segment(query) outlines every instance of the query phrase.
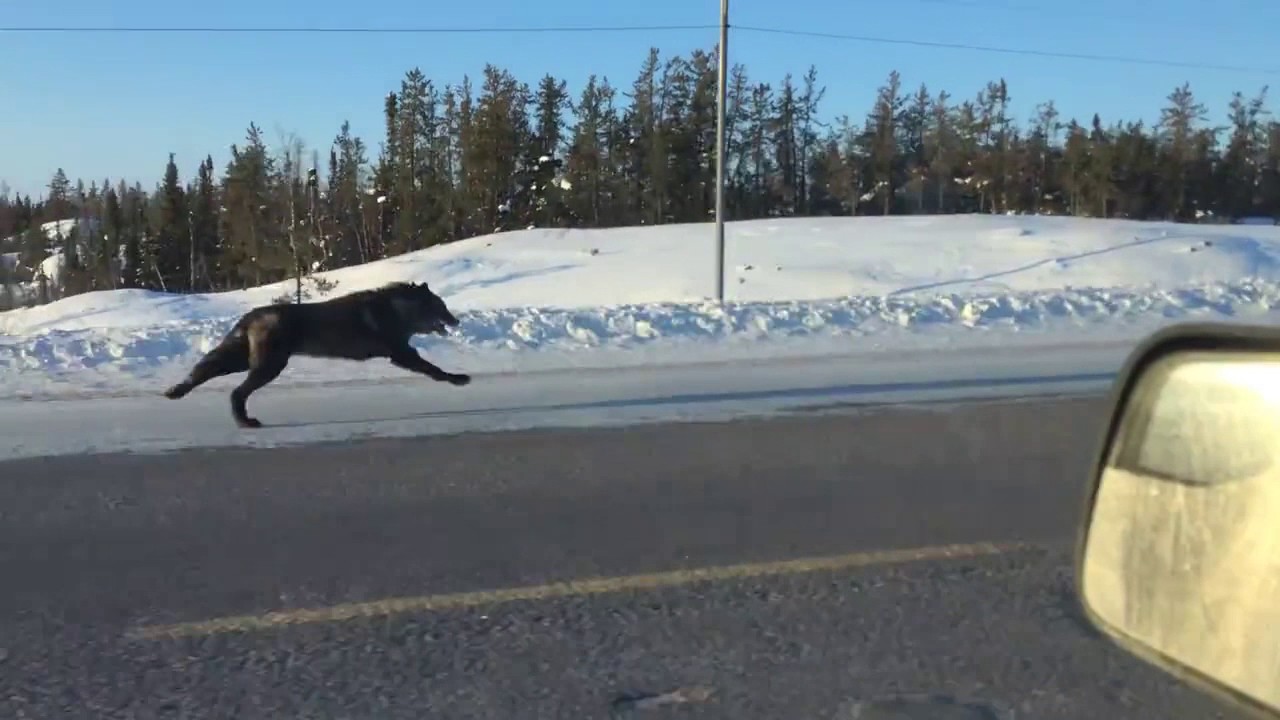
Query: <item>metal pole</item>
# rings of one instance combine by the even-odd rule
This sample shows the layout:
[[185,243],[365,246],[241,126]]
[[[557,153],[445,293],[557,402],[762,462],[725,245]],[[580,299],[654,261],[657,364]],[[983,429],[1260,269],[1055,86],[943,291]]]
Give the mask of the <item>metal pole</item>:
[[197,291],[197,244],[196,239],[195,216],[195,212],[189,209],[188,214],[189,236],[189,286],[188,291],[193,293]]
[[724,193],[725,184],[726,108],[728,70],[727,49],[729,0],[721,0],[719,49],[718,56],[718,95],[716,137],[716,179],[715,202],[716,238],[717,247],[716,294],[718,302],[723,303],[724,299],[725,262]]

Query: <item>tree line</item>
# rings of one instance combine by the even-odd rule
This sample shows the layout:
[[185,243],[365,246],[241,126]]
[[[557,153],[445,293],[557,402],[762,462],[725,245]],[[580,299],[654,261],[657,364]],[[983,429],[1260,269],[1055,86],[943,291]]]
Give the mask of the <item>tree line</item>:
[[[716,67],[715,50],[665,58],[651,48],[634,81],[622,88],[594,75],[574,97],[564,81],[547,75],[531,86],[495,65],[456,84],[438,84],[415,67],[383,101],[384,132],[375,151],[344,123],[322,154],[294,136],[272,146],[253,122],[221,170],[207,156],[185,181],[171,153],[161,183],[149,190],[136,183],[72,180],[59,168],[41,200],[0,191],[0,234],[10,261],[0,268],[7,282],[41,280],[40,266],[49,253],[62,252],[58,283],[27,303],[88,291],[125,287],[184,292],[237,289],[357,264],[495,231],[529,227],[602,227],[707,221],[714,214]],[[896,71],[884,81],[865,116],[829,115],[820,110],[825,93],[815,69],[773,84],[750,76],[743,64],[734,66],[727,86],[727,218],[925,213],[1027,213],[1184,221],[1262,215],[1280,217],[1280,124],[1268,113],[1266,87],[1251,97],[1235,92],[1225,126],[1210,125],[1208,111],[1186,83],[1171,90],[1157,122],[1064,119],[1049,99],[1025,122],[1013,116],[1006,82],[992,81],[967,100],[926,86],[909,91]],[[77,219],[50,242],[39,228],[44,221]]]

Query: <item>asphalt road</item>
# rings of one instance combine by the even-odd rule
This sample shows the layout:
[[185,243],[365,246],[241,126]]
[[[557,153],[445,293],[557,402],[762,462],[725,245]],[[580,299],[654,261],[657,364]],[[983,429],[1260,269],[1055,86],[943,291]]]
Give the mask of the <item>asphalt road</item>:
[[[868,410],[734,422],[438,436],[268,450],[221,449],[152,456],[68,456],[0,463],[0,718],[589,718],[617,716],[751,718],[1230,718],[1216,703],[1123,655],[1091,631],[1072,603],[1070,545],[1104,406],[1096,398]],[[965,705],[932,700],[901,716],[876,707],[876,699],[903,693],[943,695]],[[960,544],[959,557],[909,560],[890,551]],[[844,558],[823,568],[795,559],[835,555]],[[385,615],[384,598],[412,598]],[[599,576],[616,580],[555,584]]]

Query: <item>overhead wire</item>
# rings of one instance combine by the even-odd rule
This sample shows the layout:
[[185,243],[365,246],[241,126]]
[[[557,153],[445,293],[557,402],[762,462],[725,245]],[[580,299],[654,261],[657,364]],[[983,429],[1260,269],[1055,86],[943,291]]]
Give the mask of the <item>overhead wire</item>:
[[186,33],[203,34],[480,34],[509,34],[616,32],[658,32],[692,30],[718,30],[719,24],[676,24],[672,25],[604,25],[582,26],[484,26],[438,27],[415,26],[393,27],[257,26],[24,26],[0,27],[0,32],[21,33],[92,33],[96,34],[127,33],[174,34]]
[[1067,52],[949,42],[932,41],[825,32],[767,28],[767,27],[735,25],[733,29],[744,32],[850,41],[872,44],[882,44],[971,51],[1014,55],[1107,62],[1138,65],[1150,65],[1181,68],[1269,74],[1280,75],[1280,68],[1205,63],[1165,59],[1103,54]]
[[[419,26],[384,27],[370,26],[91,26],[54,25],[0,26],[0,33],[25,34],[380,34],[541,34],[707,31],[718,30],[719,24],[656,24],[648,25],[520,26],[479,26],[441,27]],[[892,45],[1074,60],[1259,74],[1280,75],[1280,68],[1187,61],[1170,59],[1009,47],[962,42],[949,42],[744,25],[730,25],[731,32],[836,40],[869,44]]]

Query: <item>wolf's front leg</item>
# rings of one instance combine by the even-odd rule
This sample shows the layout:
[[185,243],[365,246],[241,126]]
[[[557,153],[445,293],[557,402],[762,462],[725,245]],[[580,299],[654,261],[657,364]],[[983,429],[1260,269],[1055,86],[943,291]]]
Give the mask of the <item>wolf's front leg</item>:
[[425,375],[436,381],[449,383],[456,386],[466,386],[471,380],[470,375],[450,373],[436,366],[423,358],[410,346],[393,353],[390,357],[390,361],[397,366],[413,372]]

